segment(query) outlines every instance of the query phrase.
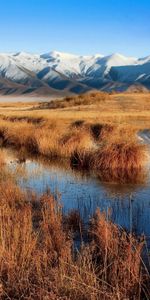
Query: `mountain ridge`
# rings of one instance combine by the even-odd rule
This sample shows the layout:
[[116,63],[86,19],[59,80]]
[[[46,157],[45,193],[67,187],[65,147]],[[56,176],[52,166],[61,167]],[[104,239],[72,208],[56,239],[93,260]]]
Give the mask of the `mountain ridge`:
[[56,51],[52,51],[44,54],[33,54],[25,52],[9,53],[0,53],[0,94],[4,95],[15,94],[26,94],[63,96],[65,95],[83,93],[94,89],[106,91],[125,91],[134,86],[134,90],[139,89],[145,91],[150,89],[150,56],[142,58],[128,57],[119,53],[115,53],[107,56],[100,54],[86,56],[60,52]]

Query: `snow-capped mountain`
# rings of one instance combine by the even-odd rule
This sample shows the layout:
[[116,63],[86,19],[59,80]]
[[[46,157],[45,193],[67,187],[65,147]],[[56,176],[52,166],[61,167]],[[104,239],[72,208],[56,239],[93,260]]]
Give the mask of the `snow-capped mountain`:
[[150,89],[150,56],[143,58],[126,57],[118,53],[107,56],[105,56],[98,54],[91,56],[81,56],[54,51],[44,54],[32,54],[23,52],[7,54],[0,54],[0,93],[5,95],[8,94],[23,94],[30,93],[39,95],[43,94],[59,96],[74,93],[79,93],[88,91],[92,89],[104,90],[108,91],[113,90],[125,90],[134,85],[139,85],[145,89]]

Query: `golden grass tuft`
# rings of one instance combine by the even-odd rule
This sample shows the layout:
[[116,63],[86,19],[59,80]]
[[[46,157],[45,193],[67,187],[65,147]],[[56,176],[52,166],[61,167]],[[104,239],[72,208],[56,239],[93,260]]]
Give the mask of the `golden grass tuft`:
[[62,258],[64,262],[68,261],[71,254],[71,243],[69,238],[62,228],[62,215],[58,205],[52,197],[46,195],[39,199],[41,206],[40,219],[37,232],[37,225],[35,231],[34,228],[35,222],[32,207],[25,194],[21,192],[18,188],[9,182],[4,182],[0,187],[1,202],[0,203],[0,271],[1,293],[3,298],[7,297],[11,299],[27,299],[25,298],[40,299],[45,295],[49,295],[48,290],[52,284],[52,282],[47,282],[47,279],[52,280],[53,274],[53,268],[59,268],[59,265]]
[[[128,235],[125,231],[121,231],[117,226],[108,220],[108,216],[101,213],[99,209],[98,209],[91,223],[91,234],[94,240],[92,252],[93,259],[97,267],[97,276],[102,280],[103,284],[107,283],[111,289],[115,291],[116,299],[123,299],[123,297],[131,299],[133,295],[138,299],[140,295],[140,287],[142,283],[141,270],[141,259],[142,241],[140,244],[132,235]],[[138,279],[141,278],[141,281]]]
[[113,182],[113,181],[122,183],[126,182],[138,182],[145,175],[144,168],[146,164],[147,158],[146,149],[144,145],[136,143],[130,142],[132,143],[127,142],[121,143],[122,142],[114,143],[109,142],[108,144],[105,144],[97,150],[89,151],[75,151],[71,156],[70,160],[71,164],[74,168],[78,168],[80,170],[92,170],[96,172],[103,181]]
[[84,151],[85,149],[89,150],[93,148],[94,142],[91,135],[90,136],[89,132],[83,129],[83,130],[78,129],[75,129],[71,130],[61,138],[59,142],[62,152],[63,153],[64,153],[69,157],[75,151]]
[[146,161],[146,157],[145,146],[144,146],[140,144],[132,143],[127,143],[121,142],[123,143],[111,143],[107,145],[99,151],[99,150],[94,153],[91,160],[91,164],[93,169],[102,170],[111,170],[115,169],[126,170],[124,169],[131,170],[138,169],[142,168],[144,161]]

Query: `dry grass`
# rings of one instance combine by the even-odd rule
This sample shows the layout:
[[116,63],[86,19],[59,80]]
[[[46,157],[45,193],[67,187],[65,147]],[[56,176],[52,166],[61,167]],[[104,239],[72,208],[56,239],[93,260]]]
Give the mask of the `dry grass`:
[[147,282],[149,276],[143,268],[141,254],[143,243],[136,240],[133,236],[129,235],[107,220],[105,216],[98,210],[93,219],[89,228],[89,243],[81,247],[80,251],[76,255],[72,252],[73,246],[73,241],[69,231],[82,229],[80,216],[75,212],[64,218],[62,212],[61,205],[50,195],[43,195],[39,200],[36,196],[28,197],[10,182],[3,182],[0,186],[0,270],[0,291],[1,299],[9,299],[13,300],[20,299],[65,299],[72,300],[77,299],[82,300],[113,299],[141,299],[144,294],[148,300],[149,294]]
[[[92,169],[105,173],[118,173],[119,178],[122,171],[127,170],[131,173],[135,169],[140,171],[146,160],[146,152],[144,146],[140,145],[136,137],[136,128],[131,126],[116,125],[108,123],[100,123],[84,122],[80,120],[66,124],[60,125],[58,120],[54,122],[49,121],[39,124],[28,123],[27,121],[14,121],[16,122],[1,120],[0,125],[0,137],[3,145],[15,147],[17,149],[26,148],[30,153],[40,155],[50,159],[66,159],[70,160],[72,165],[77,165],[83,169]],[[111,176],[115,178],[117,176]]]
[[[107,221],[108,216],[105,216],[105,214],[101,214],[98,209],[94,218],[92,222],[91,234],[94,239],[93,251],[93,255],[95,262],[97,266],[97,273],[101,280],[113,287],[116,292],[116,298],[114,294],[114,299],[121,299],[125,298],[129,299],[133,298],[133,294],[136,299],[140,298],[140,293],[139,295],[140,288],[139,284],[142,285],[142,278],[140,275],[141,271],[140,262],[140,255],[142,247],[142,243],[138,243],[134,237],[126,234],[126,232],[119,230],[117,226],[113,224],[109,221]],[[141,282],[138,281],[140,277]]]
[[102,149],[95,152],[92,156],[91,161],[91,165],[93,169],[104,170],[118,169],[122,170],[126,169],[131,170],[138,169],[142,168],[143,164],[146,159],[145,151],[145,147],[142,145],[134,143],[128,143],[124,142],[116,143],[118,142],[114,143],[111,143],[106,146]]
[[[108,181],[112,180],[127,181],[133,180],[139,178],[139,174],[141,168],[145,161],[145,151],[143,146],[138,144],[137,137],[137,131],[142,128],[150,127],[148,121],[150,116],[148,111],[149,103],[149,94],[138,94],[134,95],[120,94],[109,96],[107,100],[96,104],[86,105],[83,110],[80,104],[77,108],[71,108],[51,110],[38,110],[31,105],[30,110],[19,111],[19,104],[14,105],[18,110],[6,110],[2,107],[2,114],[0,120],[0,139],[2,146],[11,146],[18,149],[25,148],[31,153],[39,155],[49,159],[70,160],[72,164],[77,166],[81,169],[93,169],[98,171],[101,178]],[[93,101],[98,95],[95,94],[88,94],[86,99]],[[82,95],[79,97],[83,100],[86,96]]]
[[126,142],[128,141],[122,142],[113,142],[109,141],[109,143],[102,145],[100,149],[92,151],[93,152],[87,151],[76,151],[72,154],[71,159],[71,165],[76,168],[80,170],[84,169],[87,170],[93,170],[99,174],[99,178],[104,181],[113,182],[113,181],[122,183],[126,182],[137,182],[141,179],[141,175],[145,174],[144,167],[146,163],[147,157],[144,145],[138,144],[134,142]]
[[127,124],[138,128],[139,129],[146,128],[150,128],[150,93],[127,93],[123,93],[117,94],[110,95],[106,101],[102,101],[97,104],[94,100],[92,104],[88,105],[80,105],[73,107],[66,107],[63,109],[37,109],[39,103],[28,103],[25,107],[23,103],[7,103],[6,107],[2,102],[0,105],[1,117],[14,118],[14,119],[23,118],[28,118],[30,122],[39,119],[43,119],[47,121],[53,121],[58,120],[61,125],[67,124],[77,120],[83,120],[87,122],[92,121],[92,123],[106,123],[121,124],[125,127]]
[[39,107],[39,109],[60,109],[68,107],[85,106],[95,104],[100,104],[100,103],[108,100],[109,99],[109,95],[107,93],[103,92],[89,92],[91,93],[81,94],[77,96],[67,97],[66,97],[62,100],[53,100],[48,103],[41,103]]
[[4,156],[2,152],[0,152],[0,167],[1,169],[4,165],[5,161]]
[[66,230],[68,230],[72,233],[75,234],[73,233],[78,233],[82,235],[82,234],[84,230],[84,224],[82,219],[80,215],[80,212],[77,210],[71,210],[67,216],[66,214],[63,218],[63,224]]

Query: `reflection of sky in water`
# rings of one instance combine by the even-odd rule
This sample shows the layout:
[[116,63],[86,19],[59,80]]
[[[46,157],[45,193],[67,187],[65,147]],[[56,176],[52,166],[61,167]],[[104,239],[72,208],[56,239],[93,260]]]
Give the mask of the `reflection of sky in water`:
[[[139,185],[126,186],[126,192],[123,192],[122,197],[117,191],[117,185],[114,193],[114,185],[101,183],[94,175],[90,177],[88,176],[84,177],[70,170],[66,170],[60,167],[52,165],[48,165],[28,160],[27,162],[20,165],[16,163],[9,163],[10,169],[16,170],[18,181],[21,187],[36,191],[38,193],[43,193],[49,188],[55,195],[58,191],[61,195],[61,199],[63,203],[65,212],[71,209],[79,209],[84,220],[87,221],[97,207],[106,212],[111,208],[111,217],[114,222],[127,229],[131,229],[138,234],[145,233],[146,236],[150,236],[150,184],[144,185],[140,187]],[[111,188],[113,192],[113,197],[110,192]],[[7,152],[7,158],[8,156],[8,150]]]

